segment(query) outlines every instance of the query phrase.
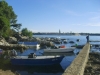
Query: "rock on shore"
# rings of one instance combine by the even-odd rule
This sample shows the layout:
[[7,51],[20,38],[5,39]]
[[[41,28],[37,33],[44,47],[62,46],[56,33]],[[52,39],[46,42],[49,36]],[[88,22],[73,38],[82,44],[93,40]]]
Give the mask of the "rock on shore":
[[89,59],[85,68],[84,75],[100,75],[100,53],[90,53],[89,55]]
[[[17,75],[10,70],[7,70],[5,71],[0,69],[0,75]],[[19,73],[19,75],[20,75],[20,74]]]
[[7,43],[6,41],[3,37],[2,40],[0,37],[0,45],[9,45],[8,41]]

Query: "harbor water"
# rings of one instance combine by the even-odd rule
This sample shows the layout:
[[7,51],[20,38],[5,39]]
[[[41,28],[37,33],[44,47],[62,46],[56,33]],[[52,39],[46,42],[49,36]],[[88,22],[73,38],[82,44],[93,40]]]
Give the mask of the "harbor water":
[[[19,75],[62,75],[62,74],[64,71],[71,63],[75,58],[77,55],[75,54],[81,50],[82,49],[75,49],[75,51],[70,53],[43,53],[45,52],[41,49],[42,50],[29,49],[27,50],[26,50],[22,53],[18,52],[18,55],[27,55],[34,52],[37,54],[35,55],[64,55],[65,56],[61,62],[60,64],[49,66],[13,66],[13,69],[17,71],[19,73],[21,74]],[[67,41],[68,42],[65,44],[63,44],[67,46],[65,47],[69,47],[76,44],[79,45],[85,45],[87,41],[86,38],[86,36],[74,36],[60,35],[34,35],[34,37],[40,37],[38,38],[43,37],[53,37],[57,38],[66,39]],[[89,39],[92,41],[92,40],[95,41],[93,40],[100,41],[100,36],[89,36]],[[100,42],[94,42],[90,42],[90,44],[100,44]],[[70,41],[74,41],[74,43],[69,43]],[[79,41],[76,40],[79,39]]]

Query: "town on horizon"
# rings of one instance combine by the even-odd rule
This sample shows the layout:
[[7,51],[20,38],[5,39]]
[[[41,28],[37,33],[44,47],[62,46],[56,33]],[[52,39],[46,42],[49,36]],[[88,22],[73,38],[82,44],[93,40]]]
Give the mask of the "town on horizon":
[[65,33],[53,32],[34,32],[33,35],[89,35],[100,36],[100,33],[79,33],[69,32]]

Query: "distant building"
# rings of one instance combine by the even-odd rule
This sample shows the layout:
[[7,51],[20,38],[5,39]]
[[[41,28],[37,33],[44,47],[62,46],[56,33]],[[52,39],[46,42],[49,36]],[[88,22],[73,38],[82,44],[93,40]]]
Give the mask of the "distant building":
[[61,34],[60,28],[59,30],[59,34]]

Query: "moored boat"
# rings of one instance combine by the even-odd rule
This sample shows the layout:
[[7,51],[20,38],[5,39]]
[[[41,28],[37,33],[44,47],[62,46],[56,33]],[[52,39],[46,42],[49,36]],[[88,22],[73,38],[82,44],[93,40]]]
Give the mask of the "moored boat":
[[64,48],[52,49],[44,49],[44,52],[73,52],[74,51],[76,47],[66,47],[68,48]]
[[14,65],[34,65],[32,66],[36,65],[34,66],[39,65],[48,65],[59,64],[62,60],[64,57],[65,56],[56,55],[58,56],[34,56],[31,52],[31,55],[27,56],[21,56],[11,57],[11,64]]

